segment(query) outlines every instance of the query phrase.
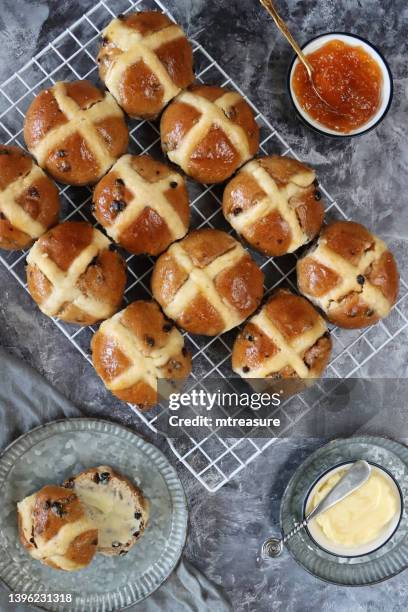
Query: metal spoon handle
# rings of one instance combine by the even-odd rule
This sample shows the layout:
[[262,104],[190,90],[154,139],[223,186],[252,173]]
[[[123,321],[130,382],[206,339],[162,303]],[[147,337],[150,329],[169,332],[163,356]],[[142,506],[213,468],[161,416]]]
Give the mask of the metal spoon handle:
[[283,537],[283,543],[285,543],[295,535],[302,529],[307,526],[309,520],[305,519],[300,523],[299,523],[290,531]]
[[307,71],[309,78],[312,79],[313,68],[298,44],[292,35],[285,23],[276,10],[271,0],[260,0],[260,2],[265,9],[266,9],[273,19],[278,28],[285,37],[294,50],[305,67]]

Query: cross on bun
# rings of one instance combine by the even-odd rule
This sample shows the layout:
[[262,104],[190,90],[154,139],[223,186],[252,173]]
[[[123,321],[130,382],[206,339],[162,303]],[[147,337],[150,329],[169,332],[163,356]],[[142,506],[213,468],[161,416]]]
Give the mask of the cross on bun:
[[160,125],[162,148],[172,162],[177,164],[190,176],[202,183],[217,183],[226,180],[244,163],[256,154],[259,144],[259,129],[250,106],[239,93],[217,86],[195,85],[179,94],[163,113]]
[[235,230],[244,237],[251,246],[269,256],[280,256],[294,251],[308,242],[317,235],[323,222],[324,210],[321,200],[321,195],[316,186],[315,171],[294,159],[274,155],[249,161],[226,186],[223,197],[223,212],[225,217]]
[[29,107],[25,117],[24,136],[28,148],[41,167],[45,169],[59,182],[74,185],[92,184],[98,181],[120,156],[126,151],[128,142],[128,132],[123,113],[111,94],[101,91],[87,80],[71,82],[58,82],[50,88],[40,92]]
[[110,23],[102,33],[102,46],[98,55],[100,78],[129,116],[139,118],[156,118],[169,101],[194,81],[192,48],[181,27],[174,23],[165,15],[159,12],[150,11],[121,15]]
[[183,328],[192,333],[212,336],[225,332],[241,323],[258,307],[263,294],[263,283],[264,275],[241,244],[225,232],[213,229],[201,229],[192,232],[179,242],[172,245],[156,262],[152,277],[152,292],[168,317],[173,319]]
[[111,242],[101,232],[86,222],[68,221],[55,227],[41,237],[31,249],[27,258],[27,280],[29,292],[44,314],[57,317],[67,322],[88,325],[111,316],[121,304],[126,282],[125,264],[119,254],[109,249]]
[[50,227],[57,223],[59,212],[59,197],[57,187],[21,148],[14,146],[0,145],[0,248],[10,250],[27,248]]
[[144,498],[142,491],[127,479],[107,466],[101,466],[94,468],[90,468],[67,480],[63,486],[73,491],[85,508],[88,516],[98,532],[98,541],[97,552],[107,556],[125,555],[142,536],[149,520],[149,505],[148,500]]
[[155,302],[139,300],[133,303],[103,323],[93,337],[91,346],[94,367],[108,389],[121,400],[135,404],[142,410],[150,409],[158,402],[157,379],[185,379],[191,371],[191,357],[185,348],[183,337],[173,324],[165,319],[159,307]]
[[32,557],[53,568],[69,571],[75,571],[85,567],[91,562],[97,550],[98,540],[98,531],[93,522],[87,514],[84,507],[75,493],[59,486],[47,485],[36,493],[27,497],[17,504],[18,520],[20,541]]
[[[285,289],[281,289],[274,292],[258,313],[249,320],[237,337],[232,350],[232,369],[243,378],[264,379],[262,378],[305,380],[320,377],[325,368],[330,357],[332,345],[325,321],[307,300]],[[299,391],[302,387],[293,387],[293,391]]]
[[93,212],[99,223],[105,227],[107,232],[115,241],[132,253],[137,254],[145,253],[156,256],[163,251],[174,241],[181,238],[187,233],[190,215],[188,195],[184,178],[164,164],[147,155],[125,155],[118,160],[112,169],[96,186],[93,198]]
[[359,223],[348,221],[337,221],[325,226],[315,246],[297,262],[297,276],[299,290],[323,311],[332,323],[345,328],[359,328],[371,325],[387,315],[396,301],[399,289],[399,274],[394,258],[384,242]]

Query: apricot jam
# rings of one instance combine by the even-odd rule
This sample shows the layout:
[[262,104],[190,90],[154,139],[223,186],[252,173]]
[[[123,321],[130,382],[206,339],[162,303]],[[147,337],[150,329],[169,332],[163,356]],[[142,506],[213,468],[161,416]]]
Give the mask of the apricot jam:
[[382,75],[379,65],[362,47],[349,45],[340,40],[335,39],[328,42],[314,52],[306,55],[314,69],[313,79],[316,87],[323,98],[334,110],[325,105],[318,97],[313,89],[304,66],[299,62],[294,71],[292,82],[293,91],[301,107],[316,121],[328,128],[346,134],[361,127],[371,119],[378,109],[381,101]]

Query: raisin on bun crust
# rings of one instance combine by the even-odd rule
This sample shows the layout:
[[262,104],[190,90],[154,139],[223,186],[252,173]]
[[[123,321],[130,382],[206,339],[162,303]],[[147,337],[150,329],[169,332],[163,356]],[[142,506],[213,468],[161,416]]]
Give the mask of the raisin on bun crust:
[[183,337],[173,324],[165,319],[159,307],[155,302],[139,300],[133,303],[103,323],[93,337],[91,346],[94,367],[108,389],[121,400],[137,405],[142,410],[148,410],[158,403],[157,379],[185,379],[191,371],[191,355],[185,350]]
[[59,197],[57,187],[33,161],[31,157],[18,147],[14,146],[0,145],[0,248],[10,250],[24,249],[28,247],[48,229],[58,222],[59,210]]
[[297,262],[297,276],[299,290],[326,314],[329,320],[340,327],[349,328],[362,328],[373,324],[388,315],[397,298],[399,289],[399,275],[395,260],[385,243],[360,224],[349,221],[336,221],[326,226],[321,233],[316,245]]
[[316,176],[313,170],[294,159],[275,155],[258,159],[248,162],[226,186],[223,197],[223,212],[226,219],[239,234],[254,248],[269,256],[280,256],[294,251],[314,238],[318,233],[323,222],[324,212],[320,191],[316,188]]
[[93,198],[93,213],[100,224],[104,227],[111,238],[132,253],[158,255],[168,247],[172,242],[181,238],[187,233],[190,215],[188,194],[184,178],[164,164],[147,155],[123,155],[108,173],[96,186]]
[[126,150],[128,143],[128,131],[123,113],[111,94],[101,91],[87,80],[71,82],[58,82],[50,88],[40,92],[29,107],[25,117],[24,136],[28,148],[41,167],[45,169],[59,182],[74,185],[83,185],[96,183]]
[[[326,366],[330,357],[332,345],[324,319],[307,300],[285,289],[280,289],[273,294],[257,314],[248,321],[234,343],[232,354],[232,369],[243,378],[299,379],[311,379],[320,377]],[[301,389],[296,387],[295,392]]]
[[152,277],[152,293],[168,317],[176,321],[179,326],[192,333],[213,336],[227,331],[243,322],[259,306],[263,293],[263,283],[264,275],[241,244],[225,232],[213,229],[201,229],[192,232],[179,242],[172,245],[156,262]]
[[181,27],[174,23],[165,15],[159,12],[150,11],[133,13],[120,16],[112,21],[102,33],[102,44],[98,57],[100,77],[125,112],[133,118],[156,118],[169,101],[194,81],[192,48]]
[[31,249],[27,258],[27,279],[29,292],[44,314],[57,317],[67,322],[83,325],[89,325],[111,316],[119,307],[122,301],[126,282],[126,271],[124,262],[118,253],[110,250],[110,240],[100,232],[85,222],[68,221],[57,226],[42,236]]
[[98,531],[98,541],[97,552],[107,556],[125,555],[141,537],[148,523],[149,515],[149,505],[148,500],[144,498],[142,491],[127,479],[107,466],[100,466],[95,468],[90,468],[67,480],[63,486],[74,492],[85,508],[88,516]]
[[97,550],[98,542],[98,531],[75,492],[53,485],[47,485],[36,493],[27,497],[17,504],[18,521],[20,540],[22,544],[33,558],[55,569],[70,571],[77,571],[87,566],[92,560]]
[[195,85],[177,96],[165,110],[162,116],[160,125],[162,148],[172,162],[178,164],[187,175],[202,183],[217,183],[226,180],[244,163],[256,154],[259,144],[259,130],[252,109],[239,93],[217,86]]

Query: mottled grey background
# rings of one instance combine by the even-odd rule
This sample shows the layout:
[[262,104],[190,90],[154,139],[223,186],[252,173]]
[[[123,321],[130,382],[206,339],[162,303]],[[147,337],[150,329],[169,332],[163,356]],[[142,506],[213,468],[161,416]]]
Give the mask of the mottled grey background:
[[[394,102],[386,119],[376,130],[361,138],[335,141],[318,136],[302,127],[293,115],[285,89],[286,70],[292,53],[256,0],[163,0],[188,33],[198,38],[281,132],[298,153],[317,168],[320,178],[330,192],[356,220],[367,224],[384,238],[395,251],[402,273],[407,277],[408,206],[406,201],[408,164],[407,129],[407,45],[408,7],[403,0],[293,0],[276,2],[281,12],[301,43],[321,32],[337,30],[350,31],[367,37],[382,50],[389,62],[394,76]],[[179,472],[189,498],[191,527],[185,554],[212,579],[225,587],[237,612],[267,611],[308,612],[314,610],[342,612],[406,611],[408,598],[407,574],[403,574],[380,585],[364,588],[339,588],[324,583],[307,574],[286,554],[273,564],[257,567],[258,542],[276,528],[280,500],[288,479],[305,457],[324,441],[295,439],[275,444],[260,458],[216,494],[210,495],[180,466]],[[103,416],[129,425],[142,432],[140,421],[106,392],[91,368],[47,318],[43,316],[9,274],[0,265],[0,343],[32,365],[90,416]],[[85,11],[94,5],[94,0],[2,0],[0,15],[0,81],[4,80]],[[363,375],[407,377],[408,330],[404,331],[364,368]],[[161,446],[172,461],[171,452],[162,440],[144,432],[152,441]],[[38,421],[17,425],[15,434],[42,421],[39,415]],[[0,609],[9,610],[5,595],[0,594]],[[113,9],[116,2],[105,0]]]

